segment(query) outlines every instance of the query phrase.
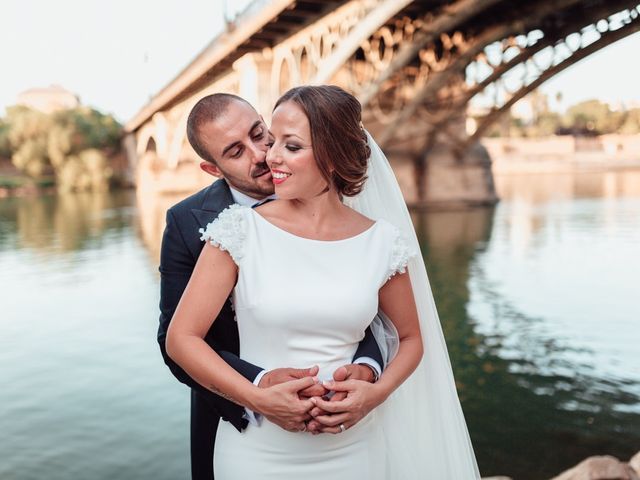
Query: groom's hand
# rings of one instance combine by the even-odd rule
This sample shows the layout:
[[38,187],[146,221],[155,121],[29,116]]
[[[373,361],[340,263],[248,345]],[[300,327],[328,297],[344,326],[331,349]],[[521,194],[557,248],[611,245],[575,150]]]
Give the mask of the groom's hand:
[[[313,377],[317,375],[319,370],[318,366],[314,366],[307,369],[281,368],[268,371],[262,378],[258,385],[261,388],[267,388],[294,380],[298,380],[307,377]],[[328,391],[323,387],[321,383],[317,383],[299,392],[300,397],[304,397],[309,398],[315,396],[324,396]]]
[[[338,368],[334,373],[333,378],[335,382],[343,382],[347,380],[360,380],[366,382],[371,383],[375,380],[375,376],[371,368],[360,364],[349,364]],[[330,413],[317,406],[312,409],[310,413],[314,419],[309,421],[307,425],[308,432],[317,433],[323,432],[328,433],[323,431],[324,425],[315,419],[315,417],[324,416],[330,416]],[[335,391],[329,402],[340,402],[347,398],[347,391]]]

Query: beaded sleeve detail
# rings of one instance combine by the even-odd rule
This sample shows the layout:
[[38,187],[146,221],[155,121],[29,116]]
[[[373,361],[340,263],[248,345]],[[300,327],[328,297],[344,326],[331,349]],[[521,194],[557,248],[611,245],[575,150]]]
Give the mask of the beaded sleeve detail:
[[246,227],[243,212],[247,207],[243,207],[235,203],[220,213],[218,217],[204,228],[199,229],[201,241],[209,241],[212,245],[217,247],[224,251],[228,251],[237,265],[243,254],[244,246],[246,235]]
[[416,256],[417,254],[410,246],[404,234],[399,229],[394,227],[394,235],[391,253],[389,268],[387,275],[387,279],[389,279],[397,273],[405,273],[406,271],[409,260]]

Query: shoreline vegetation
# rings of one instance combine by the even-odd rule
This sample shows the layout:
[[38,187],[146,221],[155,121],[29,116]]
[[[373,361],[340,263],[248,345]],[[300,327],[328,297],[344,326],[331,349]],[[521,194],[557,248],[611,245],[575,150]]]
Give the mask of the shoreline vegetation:
[[[50,195],[60,193],[65,193],[68,191],[62,190],[57,186],[54,176],[46,176],[34,179],[16,172],[0,172],[0,199],[14,197],[27,197],[45,195]],[[134,188],[134,186],[123,181],[118,180],[114,185],[110,186],[107,190],[125,190]],[[77,190],[69,190],[72,192]]]
[[114,187],[123,186],[128,164],[121,145],[123,133],[122,126],[111,116],[92,108],[80,105],[76,107],[51,111],[41,111],[22,105],[8,106],[6,116],[0,118],[0,197],[19,196],[51,192],[106,191]]
[[[129,165],[122,146],[123,128],[112,116],[83,105],[46,112],[20,105],[8,106],[6,116],[0,118],[0,197],[23,196],[52,192],[105,191],[112,188],[133,187],[129,179]],[[563,115],[549,110],[546,96],[533,96],[531,102],[531,115],[526,119],[516,117],[510,112],[493,125],[481,142],[487,150],[492,161],[493,174],[564,173],[640,169],[640,108],[613,108],[598,100],[590,100],[573,105]],[[474,122],[473,113],[469,111],[469,121]]]
[[[566,135],[531,138],[496,137],[483,139],[482,143],[487,150],[492,162],[492,170],[495,175],[555,174],[636,170],[640,170],[640,134],[627,135],[610,134],[591,137],[570,136]],[[104,157],[108,169],[101,175],[99,171],[94,173],[93,182],[88,174],[83,175],[81,169],[63,185],[53,172],[34,176],[30,176],[13,165],[10,159],[0,157],[0,198],[49,194],[59,191],[103,191],[115,188],[135,188],[125,180],[127,168],[127,161],[122,151],[116,151]]]
[[0,173],[0,198],[47,194],[55,192],[55,181],[51,178],[44,178],[35,180],[20,174],[16,172],[12,174],[6,174]]

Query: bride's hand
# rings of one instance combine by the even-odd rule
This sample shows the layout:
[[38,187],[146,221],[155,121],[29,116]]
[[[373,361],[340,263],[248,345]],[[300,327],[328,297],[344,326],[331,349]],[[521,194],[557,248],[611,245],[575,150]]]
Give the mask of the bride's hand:
[[[319,371],[319,366],[314,366],[307,369],[283,368],[279,368],[271,370],[265,373],[258,385],[261,388],[267,388],[294,380],[306,377],[313,377],[317,375]],[[323,387],[321,383],[317,383],[299,392],[300,397],[324,396],[328,391]]]
[[317,377],[306,376],[299,379],[293,380],[266,388],[257,388],[250,408],[264,416],[268,420],[286,430],[293,432],[303,431],[307,428],[305,422],[311,419],[309,412],[314,406],[312,399],[300,397],[299,393],[310,387],[319,384]]
[[[370,367],[360,364],[348,364],[336,369],[333,375],[333,380],[340,382],[350,379],[355,380],[363,380],[371,383],[376,379]],[[312,433],[316,434],[321,432],[323,425],[313,419],[307,423],[307,430]],[[342,401],[347,397],[347,392],[334,392],[330,399],[331,402]],[[328,415],[327,412],[318,407],[314,407],[310,412],[312,417]],[[312,396],[324,397],[324,394],[317,394]]]
[[320,432],[337,434],[343,431],[340,425],[347,429],[356,424],[384,400],[377,388],[372,384],[366,381],[352,379],[340,382],[332,381],[324,382],[324,387],[337,393],[333,396],[346,394],[346,398],[335,401],[314,397],[312,400],[315,406],[323,410],[326,414],[315,416],[314,420],[320,424]]

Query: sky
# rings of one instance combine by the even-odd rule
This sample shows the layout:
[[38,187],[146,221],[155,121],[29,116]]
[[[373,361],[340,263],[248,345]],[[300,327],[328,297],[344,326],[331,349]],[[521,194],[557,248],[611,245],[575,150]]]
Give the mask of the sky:
[[57,84],[79,95],[82,102],[114,115],[121,121],[127,121],[157,92],[176,76],[222,30],[224,23],[224,7],[231,15],[245,7],[248,0],[108,0],[3,0],[0,9],[0,115],[6,106],[14,103],[19,93],[29,88]]
[[[5,107],[14,103],[19,93],[29,88],[57,84],[79,95],[83,103],[112,114],[122,122],[129,120],[157,92],[175,77],[223,29],[225,8],[230,17],[251,2],[247,0],[112,0],[108,2],[93,0],[3,0],[0,10],[0,116]],[[551,105],[559,110],[583,100],[597,98],[613,103],[640,102],[640,73],[631,66],[640,49],[640,33],[636,33],[582,61],[544,84],[541,90],[553,98],[559,90],[563,97],[562,105]]]

